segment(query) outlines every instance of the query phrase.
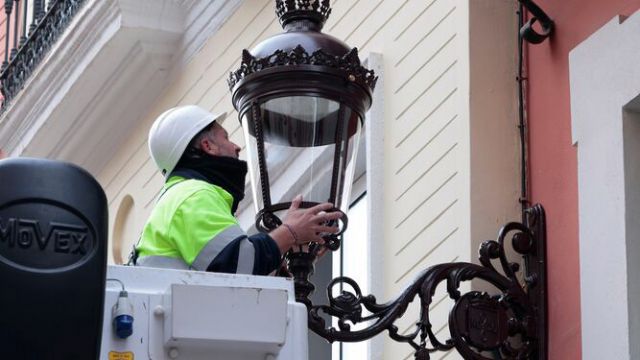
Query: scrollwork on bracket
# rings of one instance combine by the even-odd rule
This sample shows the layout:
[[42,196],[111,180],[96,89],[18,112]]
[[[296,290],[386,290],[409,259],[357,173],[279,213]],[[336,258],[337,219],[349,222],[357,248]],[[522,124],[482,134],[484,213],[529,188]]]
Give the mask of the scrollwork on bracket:
[[[410,344],[415,350],[415,359],[425,360],[430,358],[430,353],[437,351],[447,351],[455,348],[466,359],[489,360],[485,352],[499,353],[502,359],[544,359],[546,342],[543,322],[546,316],[544,296],[545,292],[544,269],[545,239],[545,226],[544,211],[539,204],[528,210],[525,223],[508,223],[499,231],[497,240],[487,241],[482,244],[479,250],[480,265],[460,262],[435,265],[426,269],[393,301],[379,305],[373,295],[363,296],[357,282],[344,276],[330,281],[327,290],[329,305],[314,305],[306,300],[309,311],[309,328],[328,341],[355,342],[368,339],[386,330],[393,340]],[[450,338],[442,340],[434,333],[429,311],[436,289],[440,284],[446,284],[447,295],[455,302],[449,317]],[[408,334],[400,334],[394,322],[402,316],[417,296],[420,302],[420,314],[415,331]],[[463,294],[459,290],[461,283],[475,279],[483,280],[494,286],[498,293],[493,295],[483,292],[473,291]],[[504,243],[510,234],[513,249],[525,258],[524,282],[518,279],[520,267],[517,263],[508,261]],[[322,312],[338,320],[338,329],[327,325],[322,317]],[[337,297],[332,294],[337,285],[349,286],[351,291],[343,290]],[[373,322],[362,329],[353,330],[351,324],[362,324],[367,322]],[[500,265],[500,272],[491,261],[496,259]],[[364,308],[371,314],[363,316]],[[510,341],[516,337],[519,341]]]

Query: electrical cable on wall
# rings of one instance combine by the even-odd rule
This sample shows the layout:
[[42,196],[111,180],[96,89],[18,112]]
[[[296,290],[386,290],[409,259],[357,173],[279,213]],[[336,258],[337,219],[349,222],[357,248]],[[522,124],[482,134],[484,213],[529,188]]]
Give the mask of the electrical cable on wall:
[[525,82],[528,80],[525,74],[524,53],[524,38],[522,35],[522,30],[526,15],[524,6],[521,2],[517,13],[518,19],[518,73],[517,77],[518,87],[518,111],[519,121],[518,126],[520,139],[521,153],[521,193],[519,201],[521,205],[522,220],[525,216],[525,211],[530,205],[528,190],[528,168],[527,137],[528,131],[526,121],[525,98]]

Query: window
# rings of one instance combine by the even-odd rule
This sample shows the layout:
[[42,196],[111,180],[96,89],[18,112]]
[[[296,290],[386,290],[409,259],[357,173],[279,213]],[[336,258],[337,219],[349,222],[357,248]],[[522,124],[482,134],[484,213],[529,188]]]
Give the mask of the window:
[[[348,211],[349,225],[344,235],[340,250],[333,254],[333,277],[343,276],[352,277],[359,285],[364,296],[371,292],[368,285],[369,281],[369,272],[368,257],[369,259],[367,224],[368,220],[367,211],[367,197],[365,192],[358,197],[352,203]],[[365,360],[369,358],[368,349],[368,342],[359,342],[357,343],[334,343],[333,348],[332,359],[337,360]],[[337,322],[334,321],[334,327],[337,327]]]

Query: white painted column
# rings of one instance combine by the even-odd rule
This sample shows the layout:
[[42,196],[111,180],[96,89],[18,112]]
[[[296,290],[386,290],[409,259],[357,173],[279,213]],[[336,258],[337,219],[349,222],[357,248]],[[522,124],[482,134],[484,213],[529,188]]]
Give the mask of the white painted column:
[[584,359],[640,359],[640,318],[636,309],[639,299],[637,285],[630,286],[638,278],[638,218],[630,218],[629,214],[638,213],[638,164],[640,157],[637,137],[628,136],[633,132],[638,135],[637,116],[626,109],[635,107],[635,100],[640,93],[640,68],[637,63],[640,53],[640,44],[637,40],[640,30],[640,12],[628,18],[616,17],[578,46],[570,54],[571,103],[573,140],[578,150],[579,215],[582,353]]

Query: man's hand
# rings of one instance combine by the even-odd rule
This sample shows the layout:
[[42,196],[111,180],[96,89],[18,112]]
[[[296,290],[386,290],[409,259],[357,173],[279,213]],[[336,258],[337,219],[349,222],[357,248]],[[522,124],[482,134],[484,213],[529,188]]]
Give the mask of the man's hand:
[[311,242],[315,242],[321,244],[325,243],[322,234],[331,233],[337,233],[340,229],[336,226],[327,226],[330,221],[341,219],[342,213],[337,211],[326,212],[334,208],[331,203],[323,203],[307,209],[301,209],[302,197],[299,195],[293,200],[282,225],[270,233],[278,245],[282,253],[288,251],[291,247],[305,245]]

